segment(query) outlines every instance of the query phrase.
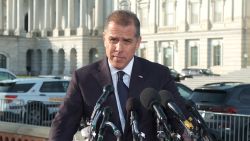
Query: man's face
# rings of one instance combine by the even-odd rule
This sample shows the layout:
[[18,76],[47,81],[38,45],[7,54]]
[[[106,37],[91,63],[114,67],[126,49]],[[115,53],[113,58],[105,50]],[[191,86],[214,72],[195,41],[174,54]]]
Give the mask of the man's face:
[[139,47],[141,41],[141,37],[137,37],[135,36],[136,30],[135,26],[133,24],[126,26],[122,26],[117,24],[113,22],[110,22],[107,28],[104,32],[103,35],[104,43],[106,54],[110,62],[114,68],[118,69],[122,69],[126,67],[126,66],[133,57],[136,51]]

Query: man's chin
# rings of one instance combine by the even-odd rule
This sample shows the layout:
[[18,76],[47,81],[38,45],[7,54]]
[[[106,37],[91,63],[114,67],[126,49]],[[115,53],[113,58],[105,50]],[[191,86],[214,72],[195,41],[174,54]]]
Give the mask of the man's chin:
[[111,65],[115,68],[118,69],[123,69],[125,65],[124,64],[124,63],[115,62]]

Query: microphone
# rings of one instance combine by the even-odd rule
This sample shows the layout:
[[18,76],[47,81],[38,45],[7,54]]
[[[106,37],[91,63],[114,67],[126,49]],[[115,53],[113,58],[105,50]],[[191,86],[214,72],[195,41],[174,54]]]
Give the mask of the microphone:
[[127,112],[130,116],[130,123],[132,127],[132,132],[134,140],[140,140],[138,139],[143,140],[141,139],[145,138],[145,134],[141,132],[139,132],[138,125],[138,115],[140,107],[141,106],[139,101],[135,98],[132,97],[128,98],[128,99],[126,103],[126,110]]
[[168,127],[167,122],[167,118],[161,106],[160,101],[160,97],[155,89],[151,88],[145,88],[142,92],[140,96],[140,100],[142,104],[145,108],[149,110],[153,110],[156,114],[158,120],[162,123],[164,128],[167,132],[170,138],[171,134],[171,133]]
[[207,124],[206,123],[198,111],[198,109],[196,107],[195,103],[191,100],[186,100],[185,103],[185,105],[188,111],[191,112],[191,113],[193,116],[195,120],[203,131],[201,132],[206,134],[205,135],[205,137],[206,135],[209,140],[210,141],[219,140],[219,138],[213,130],[208,128]]
[[90,122],[91,128],[91,133],[95,138],[96,134],[96,129],[97,123],[99,120],[101,116],[102,110],[100,110],[101,107],[106,100],[110,95],[114,93],[114,89],[112,85],[107,85],[103,87],[103,92],[102,94],[97,101],[91,116]]
[[103,116],[102,121],[100,125],[98,136],[97,141],[102,141],[104,137],[104,134],[105,124],[109,119],[109,118],[112,113],[111,107],[104,107],[102,113],[102,118]]
[[169,109],[172,111],[187,130],[190,136],[191,134],[191,137],[193,133],[189,130],[194,129],[194,126],[193,125],[189,120],[188,118],[187,120],[182,111],[177,104],[173,102],[172,94],[166,90],[161,90],[159,93],[160,96],[162,101],[161,102],[164,108]]
[[95,109],[98,108],[96,109],[100,108],[100,107],[113,92],[114,94],[114,89],[112,85],[107,85],[103,87],[103,93],[102,94],[97,101],[94,109]]
[[198,123],[207,128],[208,128],[204,120],[198,111],[198,109],[196,107],[195,103],[191,100],[186,100],[185,103],[185,107],[188,108],[186,109],[192,113],[192,114],[196,119]]

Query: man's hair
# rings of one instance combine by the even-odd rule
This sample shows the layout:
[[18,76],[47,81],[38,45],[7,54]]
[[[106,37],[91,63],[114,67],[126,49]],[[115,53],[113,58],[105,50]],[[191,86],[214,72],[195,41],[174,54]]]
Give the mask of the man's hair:
[[108,16],[108,18],[106,20],[104,29],[106,30],[108,26],[108,25],[111,21],[114,22],[119,25],[123,26],[127,26],[133,24],[134,24],[134,25],[136,29],[135,37],[136,35],[136,37],[140,37],[140,22],[136,15],[132,12],[127,10],[117,10],[113,12]]

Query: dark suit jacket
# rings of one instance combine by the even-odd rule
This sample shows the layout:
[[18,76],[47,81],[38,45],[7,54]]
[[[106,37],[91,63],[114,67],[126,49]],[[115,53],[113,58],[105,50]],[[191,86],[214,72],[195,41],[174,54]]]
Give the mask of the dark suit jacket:
[[[102,93],[103,86],[108,84],[112,84],[112,80],[110,72],[106,58],[95,63],[81,68],[74,72],[64,101],[60,107],[60,109],[55,118],[52,124],[50,135],[50,140],[57,141],[71,141],[73,136],[76,132],[79,126],[81,118],[90,117],[97,100]],[[131,77],[129,88],[129,97],[134,97],[139,99],[141,93],[145,88],[150,87],[159,90],[165,89],[172,93],[176,103],[181,107],[182,100],[179,94],[176,86],[171,76],[168,68],[156,63],[153,63],[144,59],[135,56]],[[141,107],[141,111],[139,115],[139,130],[145,133],[147,141],[153,141],[157,140],[156,133],[156,122],[155,117],[153,112]],[[112,107],[112,115],[110,121],[112,122],[121,129],[121,127],[115,97],[115,95],[111,95],[103,105]],[[128,122],[126,123],[125,132],[122,138],[127,141],[132,140],[131,128],[129,124],[129,119],[127,119]],[[115,141],[116,139],[114,135],[110,132],[106,132],[104,139],[106,141]]]

